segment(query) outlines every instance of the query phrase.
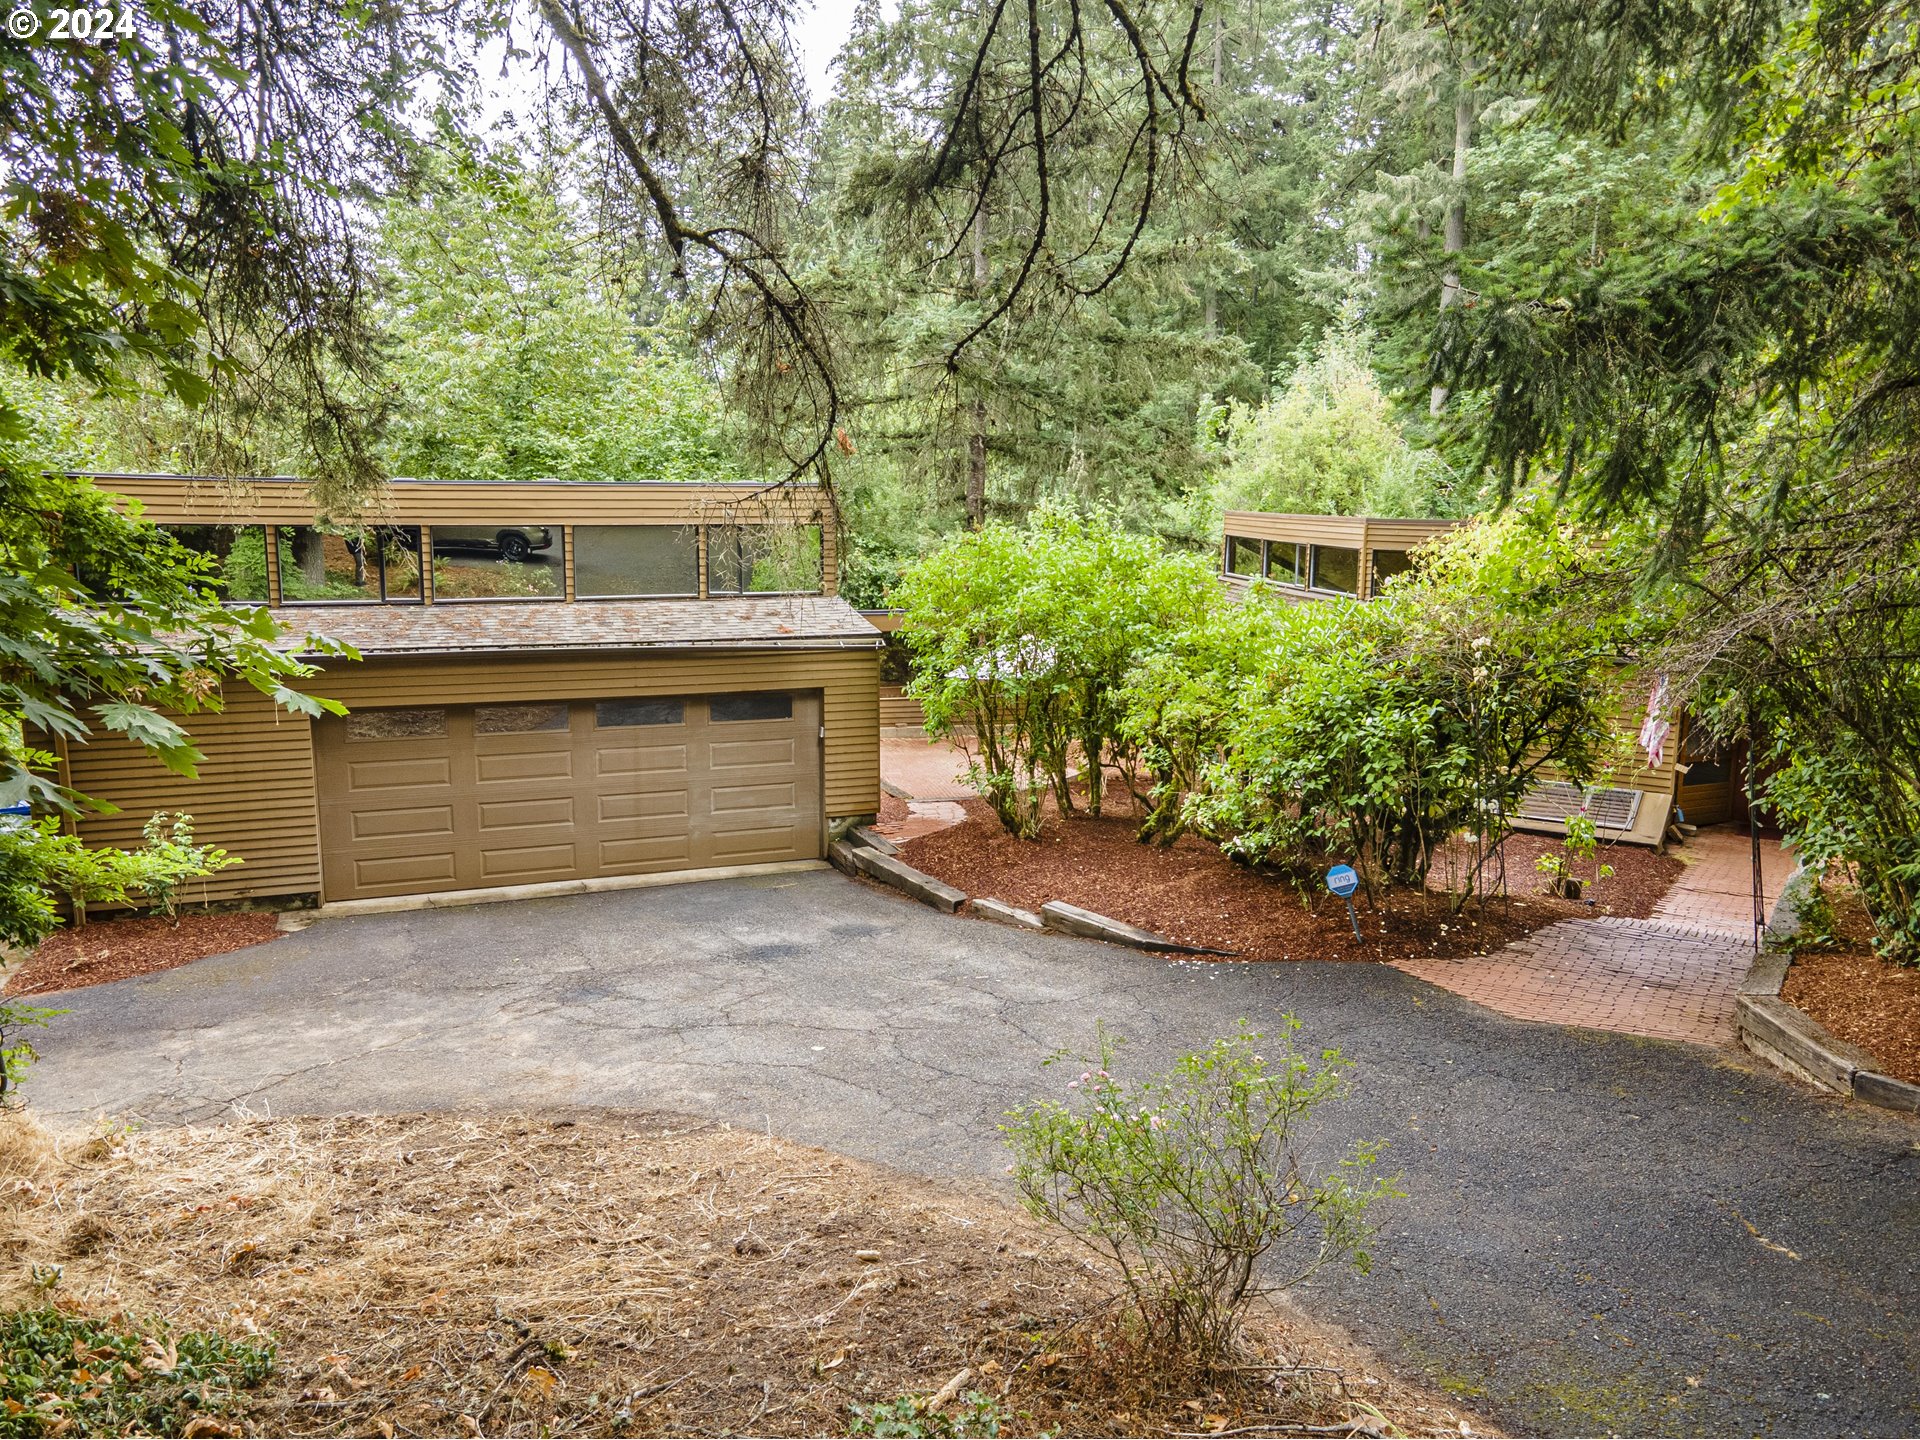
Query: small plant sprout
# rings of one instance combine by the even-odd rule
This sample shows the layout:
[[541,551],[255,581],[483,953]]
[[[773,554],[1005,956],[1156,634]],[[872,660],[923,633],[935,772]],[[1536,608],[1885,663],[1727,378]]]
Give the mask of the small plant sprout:
[[[1610,864],[1596,863],[1598,843],[1597,829],[1587,806],[1583,804],[1578,812],[1567,817],[1565,822],[1566,834],[1561,852],[1548,852],[1535,859],[1536,869],[1546,876],[1549,890],[1570,899],[1579,899],[1584,885],[1596,895],[1600,882],[1616,873]],[[1581,863],[1594,866],[1591,882],[1582,881],[1577,872]]]

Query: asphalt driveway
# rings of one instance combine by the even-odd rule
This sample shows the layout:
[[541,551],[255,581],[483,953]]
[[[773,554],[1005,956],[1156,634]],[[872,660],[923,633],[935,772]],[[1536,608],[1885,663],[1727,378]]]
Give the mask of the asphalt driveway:
[[1384,1137],[1410,1197],[1386,1210],[1372,1275],[1327,1278],[1302,1300],[1388,1355],[1518,1430],[1578,1432],[1912,1434],[1920,1415],[1920,1123],[1806,1094],[1731,1053],[1507,1020],[1383,966],[1176,964],[1096,945],[947,918],[825,872],[467,909],[333,919],[270,945],[67,996],[28,1088],[42,1114],[206,1121],[232,1114],[583,1106],[669,1108],[724,1118],[928,1174],[998,1179],[1005,1162],[993,1127],[1004,1108],[1060,1082],[1038,1066],[1054,1048],[1089,1042],[1096,1016],[1133,1040],[1134,1063],[1153,1063],[1248,1019],[1297,1013],[1313,1046],[1339,1045],[1356,1064],[1356,1093],[1327,1117],[1342,1136]]

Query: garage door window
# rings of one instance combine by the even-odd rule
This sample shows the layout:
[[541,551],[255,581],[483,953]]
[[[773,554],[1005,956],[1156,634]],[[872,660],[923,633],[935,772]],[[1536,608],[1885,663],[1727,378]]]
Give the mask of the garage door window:
[[349,742],[362,742],[445,738],[447,734],[447,719],[445,710],[436,709],[394,709],[353,712],[346,717],[345,736]]
[[597,702],[595,706],[595,724],[597,728],[678,725],[684,721],[684,704],[678,699],[629,699]]
[[474,732],[478,735],[491,735],[562,731],[568,730],[568,710],[565,704],[528,704],[524,705],[478,706],[474,712]]
[[715,722],[763,721],[789,719],[792,715],[792,698],[790,694],[761,692],[717,697],[710,702],[710,717]]

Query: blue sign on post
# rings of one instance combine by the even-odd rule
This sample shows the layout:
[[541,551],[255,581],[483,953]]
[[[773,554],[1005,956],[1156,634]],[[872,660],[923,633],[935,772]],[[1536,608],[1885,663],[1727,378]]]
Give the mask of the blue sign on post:
[[1326,883],[1329,890],[1345,900],[1356,940],[1363,943],[1352,898],[1359,885],[1359,877],[1354,869],[1347,865],[1336,865],[1327,872]]

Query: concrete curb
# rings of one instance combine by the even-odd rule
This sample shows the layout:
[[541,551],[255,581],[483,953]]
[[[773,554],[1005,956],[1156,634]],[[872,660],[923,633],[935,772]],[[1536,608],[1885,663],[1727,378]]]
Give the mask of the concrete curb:
[[1741,984],[1736,1003],[1736,1026],[1741,1043],[1751,1052],[1820,1089],[1884,1108],[1920,1113],[1920,1087],[1877,1072],[1872,1055],[1833,1036],[1805,1012],[1779,999],[1792,960],[1791,947],[1801,927],[1800,910],[1816,881],[1802,879],[1810,873],[1803,868],[1790,877],[1765,931],[1766,948]]
[[837,848],[843,853],[830,856],[839,868],[863,875],[899,890],[917,900],[946,913],[954,913],[969,899],[965,893],[907,865],[898,859],[871,848],[846,846],[842,841]]
[[1047,928],[1087,938],[1097,939],[1135,949],[1184,954],[1226,956],[1236,952],[1180,944],[1157,934],[1064,902],[1052,901],[1041,906],[1040,917]]
[[981,897],[971,900],[971,912],[983,919],[1006,924],[1033,931],[1042,931],[1047,927],[1041,916],[994,898]]

